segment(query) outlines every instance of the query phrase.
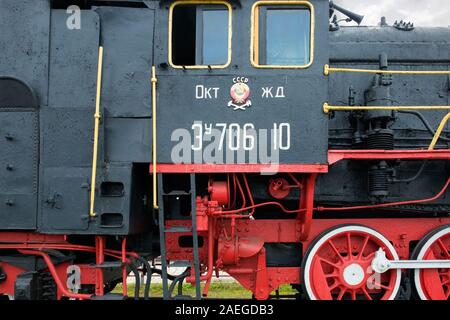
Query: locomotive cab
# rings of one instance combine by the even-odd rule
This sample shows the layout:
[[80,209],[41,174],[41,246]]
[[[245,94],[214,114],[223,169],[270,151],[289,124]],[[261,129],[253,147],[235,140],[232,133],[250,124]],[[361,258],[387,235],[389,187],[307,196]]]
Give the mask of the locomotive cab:
[[173,170],[206,164],[228,165],[263,164],[275,164],[311,167],[327,163],[327,140],[320,133],[327,130],[327,117],[323,114],[320,101],[327,99],[328,81],[323,75],[323,65],[328,62],[328,1],[322,1],[228,1],[173,1],[162,4],[157,24],[160,29],[157,33],[155,56],[156,73],[158,80],[156,117],[157,121],[157,163],[172,165]]

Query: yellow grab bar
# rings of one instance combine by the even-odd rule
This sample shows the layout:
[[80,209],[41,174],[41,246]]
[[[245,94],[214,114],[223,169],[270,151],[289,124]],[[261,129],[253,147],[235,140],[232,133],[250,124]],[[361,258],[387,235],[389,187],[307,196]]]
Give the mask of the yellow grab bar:
[[446,124],[450,118],[450,113],[448,113],[442,120],[437,130],[429,147],[428,150],[434,150],[436,144]]
[[415,110],[450,110],[450,106],[332,106],[327,103],[323,103],[323,109],[324,113],[328,113],[331,111],[352,111],[375,110],[386,110],[399,111],[406,110],[404,111]]
[[93,149],[92,172],[91,180],[90,201],[90,209],[89,213],[90,217],[94,217],[97,215],[94,211],[95,198],[96,180],[96,175],[98,155],[98,147],[99,129],[99,125],[101,117],[100,108],[101,91],[102,77],[103,53],[103,47],[101,46],[99,47],[98,60],[97,85],[96,96],[96,103],[94,117],[94,142]]
[[358,73],[381,74],[388,74],[411,75],[450,75],[450,71],[422,71],[416,70],[418,71],[396,70],[380,70],[364,69],[344,68],[340,68],[330,67],[327,63],[324,67],[324,75],[327,76],[331,73],[336,72]]
[[157,150],[156,121],[156,103],[157,85],[156,70],[155,66],[152,66],[152,75],[151,79],[152,91],[152,167],[153,189],[153,208],[158,210],[157,193],[157,153],[156,155]]

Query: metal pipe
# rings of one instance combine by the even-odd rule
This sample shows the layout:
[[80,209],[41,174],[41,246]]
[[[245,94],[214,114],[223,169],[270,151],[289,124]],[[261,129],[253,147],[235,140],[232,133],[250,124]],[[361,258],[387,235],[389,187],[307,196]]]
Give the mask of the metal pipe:
[[156,154],[157,150],[157,138],[156,133],[157,135],[156,120],[156,104],[157,98],[156,100],[157,88],[156,67],[152,65],[152,75],[151,79],[152,93],[152,163],[153,163],[152,167],[153,189],[153,208],[158,210],[157,193],[157,158]]
[[127,290],[127,269],[126,264],[127,260],[126,255],[126,247],[127,239],[125,236],[122,241],[121,252],[121,261],[123,265],[122,268],[122,294],[124,297],[128,295]]
[[135,300],[139,299],[140,291],[140,276],[139,271],[131,259],[129,265],[132,272],[134,273],[135,277],[135,287],[134,298]]
[[56,284],[58,289],[61,291],[62,295],[68,297],[68,298],[79,299],[83,300],[86,299],[90,299],[92,295],[88,294],[76,294],[69,291],[68,291],[59,277],[55,267],[48,254],[45,253],[41,251],[27,250],[18,250],[21,254],[30,255],[34,255],[42,257],[46,264]]
[[332,106],[327,103],[323,103],[323,112],[328,113],[331,111],[352,111],[383,110],[398,111],[421,110],[450,110],[450,106]]
[[101,46],[99,47],[98,60],[97,85],[96,94],[96,103],[94,117],[94,142],[93,149],[92,172],[91,180],[90,201],[90,209],[89,213],[90,217],[95,217],[96,213],[94,211],[95,198],[96,180],[96,175],[98,155],[98,147],[99,129],[99,125],[101,117],[100,108],[101,91],[102,77],[103,53],[103,47]]
[[150,291],[152,272],[153,274],[152,269],[148,261],[144,257],[138,256],[137,258],[144,266],[146,270],[146,280],[144,294],[144,300],[148,300],[150,296]]
[[379,74],[387,74],[410,75],[450,75],[450,71],[423,71],[415,70],[417,71],[399,70],[381,70],[365,69],[343,68],[330,67],[328,64],[325,64],[324,69],[324,75],[327,76],[331,73],[336,72],[358,73]]
[[386,203],[371,205],[354,206],[348,207],[319,207],[313,209],[318,212],[327,211],[345,211],[356,210],[373,209],[405,205],[416,204],[420,204],[432,202],[438,199],[444,195],[448,188],[450,184],[450,178],[448,178],[443,188],[437,194],[430,198],[424,199],[415,200],[411,200],[396,202]]
[[[408,114],[410,114],[415,116],[419,118],[429,132],[434,136],[436,133],[432,128],[428,121],[425,118],[420,112],[416,111],[399,111],[399,113]],[[450,141],[450,138],[442,137],[440,135],[439,139],[447,142]]]

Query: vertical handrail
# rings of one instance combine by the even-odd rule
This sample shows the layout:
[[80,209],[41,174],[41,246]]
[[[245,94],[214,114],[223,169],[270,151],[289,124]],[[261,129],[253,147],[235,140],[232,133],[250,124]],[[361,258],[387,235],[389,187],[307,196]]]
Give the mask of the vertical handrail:
[[94,142],[93,149],[92,172],[91,180],[90,201],[90,209],[89,213],[90,217],[94,217],[97,215],[94,211],[95,200],[96,178],[97,165],[98,155],[98,147],[99,129],[99,125],[101,117],[100,108],[101,91],[102,77],[103,53],[103,47],[101,46],[99,47],[98,60],[97,85],[96,94],[96,103],[94,117]]
[[198,232],[197,227],[196,192],[196,187],[195,174],[190,174],[191,203],[192,208],[191,213],[191,224],[192,230],[193,248],[193,259],[195,279],[195,285],[196,299],[199,300],[201,299],[200,276],[200,262],[199,255]]
[[158,210],[157,191],[157,156],[156,151],[157,153],[157,149],[156,142],[157,144],[156,127],[156,103],[157,85],[156,70],[155,66],[152,66],[152,75],[151,79],[152,89],[152,167],[153,189],[153,208]]
[[[160,211],[158,215],[159,229],[160,235],[160,244],[161,264],[161,268],[162,272],[161,272],[163,292],[163,298],[167,301],[170,297],[168,289],[168,281],[167,266],[166,243],[165,234],[166,230],[165,228],[164,205],[164,201],[160,201],[161,205]],[[158,182],[158,186],[162,191],[163,187],[163,180],[159,178]]]

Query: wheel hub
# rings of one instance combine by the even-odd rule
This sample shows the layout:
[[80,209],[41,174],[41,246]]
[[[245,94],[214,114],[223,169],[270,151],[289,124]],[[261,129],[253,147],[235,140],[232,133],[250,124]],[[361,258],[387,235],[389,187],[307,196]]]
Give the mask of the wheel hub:
[[343,278],[346,284],[350,286],[357,286],[364,282],[365,277],[365,273],[363,268],[360,264],[356,263],[352,263],[344,268],[343,273]]

